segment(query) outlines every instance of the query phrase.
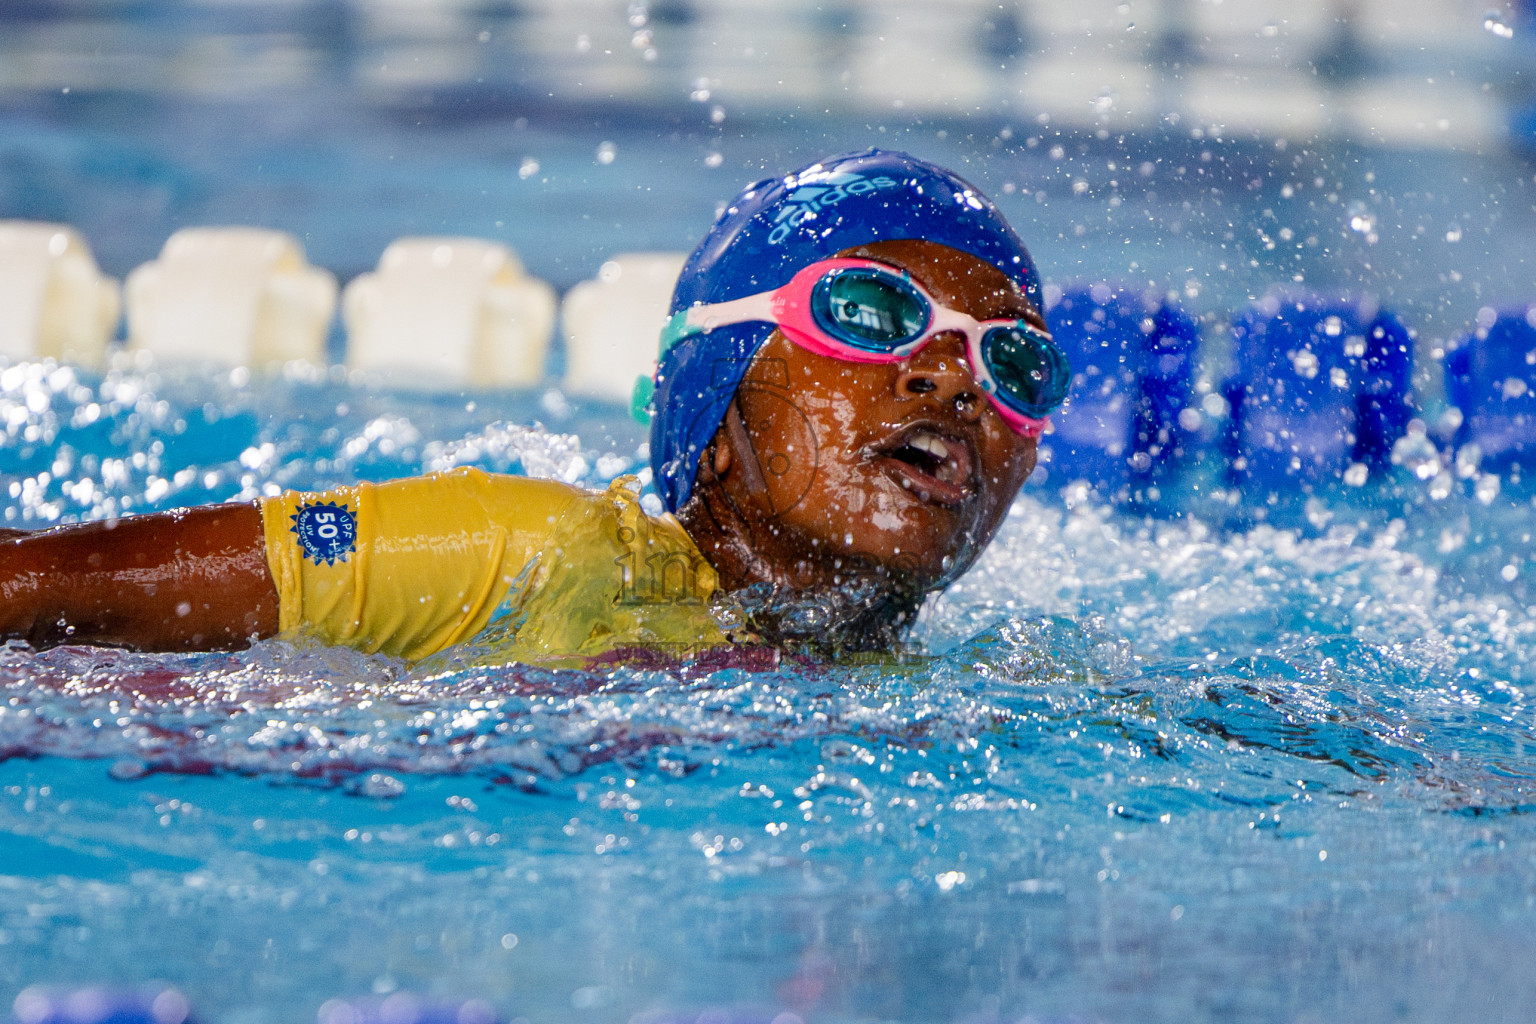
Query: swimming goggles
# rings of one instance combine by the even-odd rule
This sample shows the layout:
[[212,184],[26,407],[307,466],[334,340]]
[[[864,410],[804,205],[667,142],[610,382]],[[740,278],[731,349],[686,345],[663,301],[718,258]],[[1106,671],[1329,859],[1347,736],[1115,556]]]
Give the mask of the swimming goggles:
[[955,331],[966,336],[968,362],[973,377],[1008,425],[1021,434],[1038,437],[1045,425],[1045,417],[1064,402],[1071,377],[1069,360],[1049,334],[1020,319],[977,320],[965,313],[942,305],[903,271],[875,261],[852,258],[833,258],[809,264],[778,289],[724,302],[698,305],[674,314],[662,333],[662,351],[685,337],[752,320],[774,323],[790,341],[813,353],[850,362],[893,363],[913,355],[938,334]]

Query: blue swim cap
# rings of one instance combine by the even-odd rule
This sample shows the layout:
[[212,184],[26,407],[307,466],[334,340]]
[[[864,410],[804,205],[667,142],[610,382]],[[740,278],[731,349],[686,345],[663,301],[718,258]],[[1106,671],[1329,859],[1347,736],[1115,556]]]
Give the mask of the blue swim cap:
[[[947,245],[991,263],[1016,281],[1038,310],[1044,310],[1038,273],[1026,248],[991,202],[976,189],[949,171],[903,153],[873,149],[823,160],[788,175],[751,184],[723,212],[683,267],[671,304],[673,314],[697,304],[716,303],[768,291],[786,284],[799,269],[852,247],[883,240],[919,239]],[[743,323],[688,336],[660,354],[652,399],[651,459],[656,484],[669,512],[681,508],[690,497],[700,456],[716,432],[753,356],[775,328],[769,323]]]

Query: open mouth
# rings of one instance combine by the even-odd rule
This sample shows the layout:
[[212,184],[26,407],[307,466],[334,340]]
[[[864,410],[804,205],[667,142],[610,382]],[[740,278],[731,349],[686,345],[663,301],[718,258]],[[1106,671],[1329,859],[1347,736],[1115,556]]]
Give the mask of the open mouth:
[[875,452],[884,469],[906,489],[924,501],[945,505],[958,504],[970,495],[975,460],[971,443],[942,433],[927,425],[916,424],[904,428],[877,446]]

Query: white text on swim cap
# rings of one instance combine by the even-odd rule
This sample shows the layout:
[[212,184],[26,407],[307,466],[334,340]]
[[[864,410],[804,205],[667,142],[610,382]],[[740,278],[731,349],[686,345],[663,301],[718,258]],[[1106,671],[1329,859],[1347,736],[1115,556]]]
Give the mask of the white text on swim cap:
[[783,205],[775,219],[775,225],[768,237],[768,244],[778,244],[784,241],[796,227],[808,219],[813,219],[819,211],[826,209],[848,198],[881,189],[899,187],[902,182],[884,175],[869,177],[851,171],[827,176],[815,184],[808,184],[806,179],[818,176],[805,175],[800,178],[801,185],[783,200]]

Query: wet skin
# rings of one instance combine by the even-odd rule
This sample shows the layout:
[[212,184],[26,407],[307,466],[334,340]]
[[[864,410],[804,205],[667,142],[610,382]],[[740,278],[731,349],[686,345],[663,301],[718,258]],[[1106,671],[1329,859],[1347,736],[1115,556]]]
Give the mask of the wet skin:
[[[965,339],[958,333],[940,334],[906,360],[892,364],[851,363],[809,353],[775,331],[757,355],[737,395],[745,436],[723,426],[703,456],[694,497],[678,515],[729,590],[762,583],[801,589],[835,588],[871,574],[917,596],[941,587],[965,571],[990,541],[1035,463],[1037,440],[1010,429],[980,390],[967,364]],[[1045,330],[1041,316],[1008,276],[984,261],[936,243],[907,239],[872,244],[838,253],[880,261],[907,271],[938,301],[978,319],[1024,319]]]
[[252,639],[277,633],[279,600],[267,565],[259,509],[253,504],[227,504],[67,526],[39,532],[6,531],[0,535],[0,639],[22,639],[39,648],[65,643],[82,643],[161,651],[244,649]]

